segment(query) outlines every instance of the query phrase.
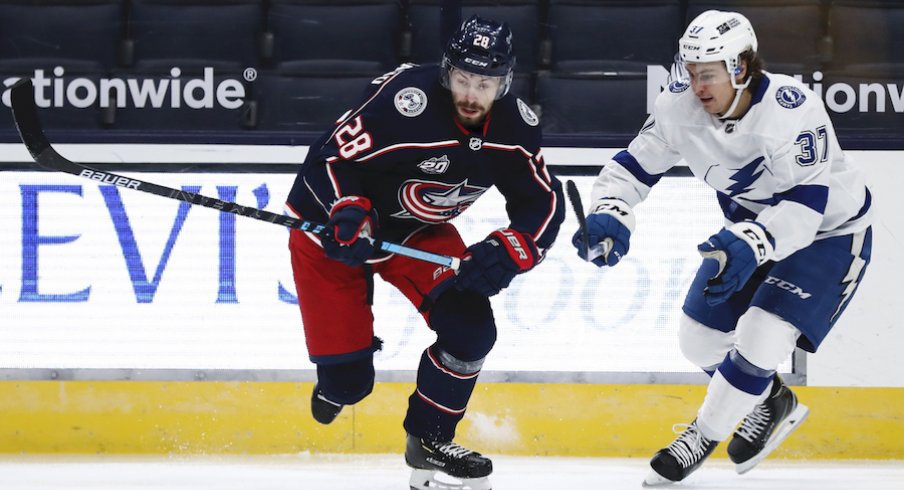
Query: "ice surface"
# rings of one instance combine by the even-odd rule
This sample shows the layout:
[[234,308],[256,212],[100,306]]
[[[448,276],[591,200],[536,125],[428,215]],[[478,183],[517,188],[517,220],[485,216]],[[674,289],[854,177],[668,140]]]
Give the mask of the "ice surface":
[[[142,458],[111,456],[81,457],[7,456],[0,459],[0,489],[7,490],[215,490],[406,490],[410,471],[405,465],[401,455],[348,455],[300,454],[279,456]],[[904,489],[904,461],[820,461],[816,462],[768,460],[746,475],[736,475],[730,462],[725,459],[709,460],[700,470],[672,489],[796,490]],[[635,489],[639,489],[649,469],[646,459],[619,459],[492,456],[496,470],[491,477],[494,490]]]

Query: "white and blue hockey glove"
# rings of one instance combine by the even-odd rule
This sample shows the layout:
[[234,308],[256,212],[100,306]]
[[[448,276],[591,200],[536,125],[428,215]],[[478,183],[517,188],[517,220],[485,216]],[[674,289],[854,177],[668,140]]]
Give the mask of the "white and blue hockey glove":
[[630,206],[622,200],[605,198],[599,201],[586,219],[586,225],[589,249],[585,249],[581,229],[573,235],[572,243],[577,249],[578,255],[586,261],[590,261],[599,267],[616,265],[629,250],[630,242],[630,237],[635,225],[635,219]]
[[772,259],[774,252],[774,240],[762,225],[752,220],[733,224],[712,236],[705,242],[698,245],[698,250],[705,260],[715,260],[718,264],[718,272],[708,282],[704,292],[707,304],[714,306],[727,301],[733,294],[742,289],[757,267]]
[[532,237],[511,228],[494,231],[487,238],[468,247],[466,254],[457,273],[455,287],[460,290],[471,290],[488,297],[496,294],[508,286],[516,276],[533,268],[541,260],[541,255]]
[[332,238],[325,238],[321,241],[325,254],[329,257],[350,266],[356,267],[361,265],[374,254],[373,234],[376,228],[376,214],[367,198],[359,196],[345,196],[334,203],[331,209],[327,227],[332,233]]

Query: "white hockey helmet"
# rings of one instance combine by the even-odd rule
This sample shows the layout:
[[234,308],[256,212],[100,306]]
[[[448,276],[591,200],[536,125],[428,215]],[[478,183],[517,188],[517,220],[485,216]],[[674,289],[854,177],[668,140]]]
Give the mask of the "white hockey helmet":
[[752,26],[748,19],[740,13],[714,10],[709,10],[702,13],[690,22],[684,34],[679,41],[679,60],[684,63],[704,63],[722,61],[731,77],[732,85],[740,89],[748,84],[736,84],[735,77],[740,71],[740,55],[749,50],[756,52],[758,45],[756,36]]

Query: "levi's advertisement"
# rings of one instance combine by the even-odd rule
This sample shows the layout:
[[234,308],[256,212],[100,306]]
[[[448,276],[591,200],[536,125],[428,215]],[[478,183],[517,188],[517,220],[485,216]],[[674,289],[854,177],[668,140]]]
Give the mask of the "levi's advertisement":
[[[287,249],[288,230],[280,226],[66,174],[4,171],[0,187],[0,301],[0,368],[310,369]],[[557,240],[543,262],[492,299],[499,339],[483,371],[619,372],[699,372],[678,351],[677,328],[683,296],[700,261],[695,244],[721,227],[721,213],[703,184],[691,179],[665,177],[652,197],[635,208],[639,225],[629,253],[616,268],[598,268],[579,259],[569,241],[577,223],[570,211]],[[294,174],[206,173],[148,173],[122,173],[122,175],[281,214]],[[375,333],[386,341],[376,358],[377,370],[414,370],[422,350],[435,340],[417,310],[391,286],[375,278]],[[492,189],[454,222],[470,244],[507,225],[502,197]],[[588,196],[593,177],[573,177],[583,195]]]

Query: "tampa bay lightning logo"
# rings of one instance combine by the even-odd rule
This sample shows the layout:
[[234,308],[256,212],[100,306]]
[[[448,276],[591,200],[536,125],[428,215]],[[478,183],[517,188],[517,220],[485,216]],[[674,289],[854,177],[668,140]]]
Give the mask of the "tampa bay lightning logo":
[[782,86],[777,89],[776,96],[777,102],[783,107],[790,109],[798,107],[806,101],[806,96],[799,88],[791,86]]
[[690,86],[687,82],[683,80],[675,80],[669,84],[668,88],[670,92],[675,93],[680,93],[685,91]]
[[487,190],[488,188],[470,185],[467,179],[457,184],[419,180],[408,180],[399,188],[399,201],[403,210],[394,214],[393,217],[405,219],[413,219],[427,223],[439,223],[447,221],[457,216],[463,212]]
[[726,188],[730,197],[734,197],[748,192],[752,189],[754,182],[761,176],[764,170],[759,167],[765,158],[761,156],[748,163],[729,178],[735,183]]

